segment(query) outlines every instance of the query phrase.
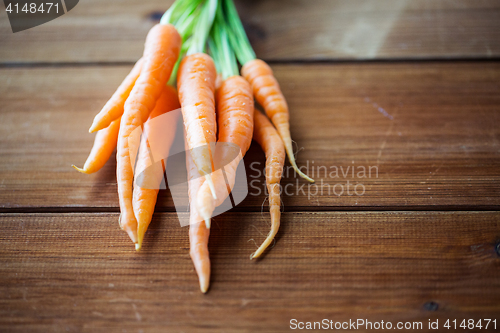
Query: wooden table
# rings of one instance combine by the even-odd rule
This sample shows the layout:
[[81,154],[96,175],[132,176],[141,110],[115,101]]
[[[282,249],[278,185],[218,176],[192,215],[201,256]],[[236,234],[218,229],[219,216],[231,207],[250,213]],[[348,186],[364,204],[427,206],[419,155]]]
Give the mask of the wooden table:
[[[83,164],[94,137],[86,132],[92,119],[140,55],[146,33],[171,2],[167,1],[81,1],[71,12],[43,26],[12,34],[5,12],[0,13],[0,331],[7,332],[150,332],[260,332],[289,330],[292,318],[301,322],[331,320],[335,323],[361,319],[377,322],[422,322],[426,332],[429,321],[439,320],[441,330],[447,319],[496,319],[500,328],[500,59],[500,3],[494,0],[426,1],[379,0],[341,1],[241,1],[237,3],[258,56],[270,62],[290,104],[292,135],[297,144],[298,164],[316,171],[317,186],[311,187],[291,174],[281,182],[297,192],[283,198],[282,225],[273,248],[259,261],[248,260],[270,227],[264,194],[252,193],[237,208],[214,219],[209,248],[212,264],[211,288],[206,295],[199,293],[197,278],[188,253],[188,229],[179,227],[169,192],[161,190],[154,217],[141,252],[136,253],[126,235],[118,229],[118,206],[114,158],[96,175],[86,176],[73,171],[71,163]],[[254,143],[246,158],[247,167],[254,161],[264,164],[263,152]],[[349,182],[359,193],[339,192]],[[362,167],[374,171],[362,178],[357,173]],[[356,173],[344,172],[355,166]]]

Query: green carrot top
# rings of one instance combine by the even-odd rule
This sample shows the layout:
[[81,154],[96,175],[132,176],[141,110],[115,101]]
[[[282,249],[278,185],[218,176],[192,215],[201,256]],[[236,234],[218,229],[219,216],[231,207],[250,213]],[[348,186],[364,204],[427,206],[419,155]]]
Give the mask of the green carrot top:
[[228,29],[227,29],[230,42],[231,46],[235,53],[238,60],[242,66],[248,62],[252,60],[257,59],[255,53],[250,43],[246,34],[239,16],[235,6],[233,0],[220,0],[223,4],[223,11],[227,21]]
[[181,36],[183,41],[182,47],[179,58],[174,68],[168,84],[175,87],[178,68],[181,61],[186,54],[191,54],[199,52],[204,52],[210,30],[211,30],[218,5],[218,0],[176,0],[168,10],[164,14],[161,19],[160,24],[173,24],[176,28]]
[[215,19],[208,40],[209,49],[218,71],[224,80],[232,76],[240,74],[239,72],[234,52],[231,47],[229,39],[229,28],[226,22],[220,0],[216,13]]

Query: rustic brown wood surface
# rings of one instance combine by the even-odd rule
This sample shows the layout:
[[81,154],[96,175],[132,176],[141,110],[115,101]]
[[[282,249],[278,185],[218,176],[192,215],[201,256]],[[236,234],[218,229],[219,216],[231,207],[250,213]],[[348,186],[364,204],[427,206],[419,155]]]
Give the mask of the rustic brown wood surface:
[[[358,59],[429,58],[457,58],[498,57],[500,53],[500,3],[496,0],[462,0],[456,1],[430,0],[315,0],[312,6],[310,0],[297,0],[293,1],[269,0],[261,1],[246,0],[236,2],[258,56],[268,60]],[[123,0],[108,2],[100,0],[83,0],[66,15],[36,28],[12,34],[5,11],[0,14],[0,63],[59,62],[133,62],[140,57],[147,32],[169,6],[172,0],[141,1]]]
[[[207,295],[201,294],[188,251],[187,229],[180,227],[168,189],[160,192],[156,213],[139,254],[119,227],[114,158],[97,175],[81,175],[69,166],[83,164],[94,139],[87,131],[91,121],[142,52],[145,35],[172,1],[82,1],[68,14],[34,29],[12,34],[5,12],[0,14],[0,332],[166,332],[247,332],[290,331],[290,320],[342,322],[359,319],[398,322],[422,322],[422,331],[428,331],[428,320],[439,320],[441,330],[447,319],[496,319],[497,330],[500,325],[500,63],[493,60],[500,56],[500,3],[494,0],[426,1],[386,0],[236,1],[258,56],[270,61],[290,106],[292,135],[297,145],[299,165],[315,173],[316,185],[311,188],[291,172],[281,181],[290,194],[283,197],[284,212],[275,245],[259,261],[248,260],[269,230],[269,219],[262,187],[263,152],[254,143],[246,158],[251,193],[235,210],[214,218],[209,247],[212,265],[211,287]],[[361,59],[406,60],[365,62]],[[417,59],[436,59],[441,61],[413,61]]]
[[[298,162],[318,181],[312,186],[297,178],[290,168],[282,184],[289,195],[282,199],[287,210],[318,210],[371,208],[422,209],[498,209],[500,202],[500,113],[500,65],[493,62],[469,63],[438,63],[281,65],[273,66],[290,105],[292,135],[299,149]],[[102,171],[92,176],[80,174],[70,167],[73,163],[83,165],[95,137],[87,132],[94,115],[105,102],[130,67],[101,66],[52,68],[9,68],[0,70],[0,74],[5,80],[0,92],[0,127],[2,131],[0,169],[0,204],[3,209],[80,209],[95,207],[118,210],[114,155]],[[246,157],[250,185],[249,196],[238,209],[259,210],[265,199],[263,177],[264,157],[260,148],[255,144]],[[172,211],[173,205],[169,191],[162,191],[158,204],[158,211]]]
[[0,236],[0,302],[1,306],[0,327],[1,331],[114,331],[119,327],[128,331],[189,332],[228,332],[287,331],[292,318],[302,321],[320,321],[325,318],[341,322],[360,318],[372,321],[422,322],[427,332],[428,320],[464,319],[499,318],[500,266],[495,246],[500,236],[498,212],[327,212],[321,213],[286,213],[275,245],[261,261],[250,261],[249,256],[268,231],[267,217],[260,214],[227,213],[215,220],[209,245],[213,269],[211,289],[207,295],[199,293],[196,276],[189,257],[187,228],[180,228],[174,213],[157,214],[147,234],[143,251],[136,254],[127,237],[117,226],[118,214],[5,214],[0,217],[2,232]]

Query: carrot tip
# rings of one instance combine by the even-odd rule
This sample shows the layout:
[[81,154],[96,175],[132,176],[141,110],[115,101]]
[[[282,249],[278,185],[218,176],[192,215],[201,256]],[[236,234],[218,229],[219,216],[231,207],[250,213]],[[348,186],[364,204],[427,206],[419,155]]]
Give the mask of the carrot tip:
[[295,160],[291,146],[292,145],[289,146],[285,145],[285,149],[287,153],[289,161],[293,168],[299,175],[301,177],[312,183],[316,182],[311,178],[302,172],[298,167]]
[[305,174],[299,169],[295,163],[295,161],[292,162],[292,166],[294,169],[299,175],[301,177],[312,183],[313,183],[316,181]]
[[213,182],[210,174],[206,174],[205,177],[211,192],[214,199],[216,200],[217,198],[215,190],[214,184]]
[[202,293],[206,293],[208,291],[209,283],[209,279],[202,276],[200,276],[199,279],[200,289]]
[[135,233],[131,230],[125,230],[130,238],[134,244],[137,244],[137,237]]
[[260,257],[260,256],[263,252],[265,250],[261,250],[260,247],[258,250],[250,255],[250,260],[256,259]]
[[135,247],[136,251],[139,251],[141,248],[141,244],[137,243],[136,242]]
[[74,165],[72,165],[73,168],[82,173],[87,174],[87,172],[85,170],[78,167]]
[[93,125],[89,128],[89,133],[93,133],[96,132],[96,128],[95,124],[91,124]]

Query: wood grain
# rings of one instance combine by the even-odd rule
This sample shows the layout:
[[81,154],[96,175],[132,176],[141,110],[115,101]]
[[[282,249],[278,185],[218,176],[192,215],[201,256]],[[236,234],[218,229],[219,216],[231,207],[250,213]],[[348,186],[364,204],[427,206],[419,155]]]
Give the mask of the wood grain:
[[[269,230],[262,173],[265,156],[255,143],[245,158],[251,194],[234,210],[213,218],[209,248],[212,262],[211,287],[207,295],[201,294],[189,253],[188,228],[181,228],[169,190],[162,190],[141,252],[135,252],[126,234],[118,228],[118,202],[113,157],[97,175],[80,175],[69,166],[83,163],[94,140],[87,132],[92,119],[142,53],[145,36],[172,1],[81,1],[69,14],[39,27],[13,34],[5,14],[0,14],[0,266],[0,332],[289,332],[290,320],[343,322],[360,318],[374,322],[422,322],[422,331],[428,331],[428,320],[439,320],[441,329],[446,319],[495,319],[500,326],[500,146],[500,63],[485,59],[500,57],[500,2],[493,0],[349,0],[235,1],[258,56],[274,63],[273,68],[290,105],[292,138],[296,141],[298,164],[318,181],[310,188],[289,169],[282,182],[284,190],[282,224],[273,247],[258,261],[248,260]],[[335,60],[368,60],[408,60],[395,62],[344,62]],[[407,61],[419,59],[472,59],[476,61]]]
[[[263,331],[267,332],[288,331],[290,318],[302,321],[320,321],[325,318],[337,321],[362,318],[374,321],[422,321],[427,326],[428,320],[498,318],[500,290],[500,260],[494,246],[499,240],[499,212],[379,212],[357,213],[332,213],[285,213],[275,247],[260,261],[250,261],[249,256],[268,231],[267,215],[256,214],[228,213],[217,219],[213,225],[209,248],[213,267],[211,288],[206,296],[199,292],[196,277],[188,253],[187,228],[180,228],[173,213],[156,214],[147,234],[142,252],[136,254],[126,235],[117,226],[118,214],[0,214],[0,330],[10,332],[87,331],[91,332],[122,331],[247,332]],[[428,311],[424,305],[429,302],[437,303],[437,311]]]
[[341,59],[448,58],[487,57],[497,57],[500,53],[500,3],[493,1],[477,1],[473,0],[449,1],[366,0],[356,1],[333,0],[304,1],[289,1],[285,7],[280,1],[241,1],[240,11],[257,54],[266,59],[278,61],[312,59],[316,60]]
[[[461,0],[457,1],[435,0],[362,0],[358,1],[340,0],[316,0],[312,6],[309,0],[288,1],[285,7],[280,0],[253,1],[246,0],[237,2],[241,15],[258,56],[269,61],[296,60],[427,58],[487,58],[500,56],[500,3],[495,0]],[[172,1],[158,0],[143,2],[124,0],[109,2],[93,0],[81,2],[67,14],[42,26],[13,34],[6,15],[0,15],[0,63],[61,62],[134,62],[141,56],[147,32],[169,6]]]
[[[318,182],[309,189],[305,182],[296,178],[291,170],[282,183],[287,195],[283,196],[285,210],[397,209],[498,209],[500,202],[500,126],[500,64],[493,62],[468,62],[432,63],[413,63],[274,65],[274,69],[290,105],[292,135],[297,144],[299,166],[309,167],[309,172]],[[0,105],[0,206],[7,211],[29,209],[33,211],[79,211],[91,208],[118,211],[114,158],[96,175],[82,175],[71,168],[70,164],[82,165],[92,145],[93,135],[86,133],[93,117],[129,70],[128,66],[84,67],[54,68],[1,68]],[[264,167],[264,156],[259,147],[253,144],[246,158],[251,193],[237,209],[259,211],[265,199],[261,171]],[[159,211],[173,211],[173,204],[168,191],[161,191],[157,206]]]

